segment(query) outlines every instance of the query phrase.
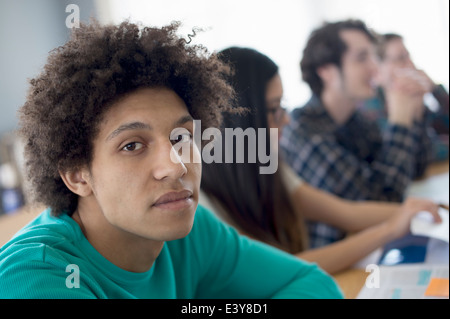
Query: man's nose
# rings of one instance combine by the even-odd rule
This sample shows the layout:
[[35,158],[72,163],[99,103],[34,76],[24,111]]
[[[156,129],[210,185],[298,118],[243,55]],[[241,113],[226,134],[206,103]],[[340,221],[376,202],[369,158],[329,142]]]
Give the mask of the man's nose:
[[371,72],[374,76],[379,72],[380,62],[378,58],[374,55],[372,55],[369,60],[369,68]]
[[153,165],[153,175],[156,180],[173,179],[179,179],[187,173],[187,169],[180,156],[173,147],[173,146],[170,140],[169,140],[158,147],[157,154],[154,159],[151,165]]

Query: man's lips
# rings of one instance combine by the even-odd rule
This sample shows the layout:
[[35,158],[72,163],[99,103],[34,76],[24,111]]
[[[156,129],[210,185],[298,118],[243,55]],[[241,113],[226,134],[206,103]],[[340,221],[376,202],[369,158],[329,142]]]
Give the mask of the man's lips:
[[183,191],[175,192],[177,191],[167,193],[158,198],[156,202],[152,205],[155,206],[166,206],[170,204],[174,204],[178,202],[183,201],[189,200],[192,196],[192,192],[189,190],[181,190]]

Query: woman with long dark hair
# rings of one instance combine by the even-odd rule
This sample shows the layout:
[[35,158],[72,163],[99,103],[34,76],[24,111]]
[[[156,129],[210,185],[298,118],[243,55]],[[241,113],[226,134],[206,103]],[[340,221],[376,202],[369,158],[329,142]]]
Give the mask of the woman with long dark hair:
[[[278,169],[274,174],[260,174],[260,167],[264,165],[257,158],[255,163],[249,162],[248,145],[244,146],[244,163],[236,163],[236,146],[233,150],[227,149],[225,141],[222,140],[222,153],[233,151],[234,160],[230,163],[203,163],[200,203],[212,209],[224,220],[238,229],[241,233],[270,244],[296,255],[300,258],[318,263],[321,268],[331,273],[345,269],[388,242],[405,235],[409,229],[411,218],[421,211],[426,210],[433,214],[438,222],[437,205],[426,200],[408,198],[403,204],[374,202],[353,202],[344,200],[306,184],[280,159]],[[266,143],[270,143],[269,128],[277,128],[279,138],[283,127],[290,121],[288,115],[281,105],[283,91],[277,65],[268,57],[252,49],[233,47],[220,52],[219,57],[230,65],[235,72],[230,81],[237,94],[239,106],[247,110],[244,114],[225,115],[221,131],[223,140],[226,136],[225,128],[255,129],[258,134],[266,133]],[[314,249],[308,249],[307,233],[304,220],[321,221],[355,234],[330,245]],[[256,149],[264,146],[266,150],[270,148],[257,142]]]

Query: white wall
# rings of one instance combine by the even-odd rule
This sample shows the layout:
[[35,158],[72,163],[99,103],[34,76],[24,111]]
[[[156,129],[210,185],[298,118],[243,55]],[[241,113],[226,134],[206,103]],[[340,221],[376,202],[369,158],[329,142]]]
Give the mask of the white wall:
[[10,1],[0,0],[0,38],[1,42],[0,59],[0,95],[1,99],[0,110],[0,133],[13,129],[17,126],[16,110],[24,103],[28,85],[28,79],[36,75],[40,68],[44,65],[48,51],[54,47],[63,43],[65,39],[59,32],[54,32],[57,25],[56,19],[40,19],[44,15],[55,16],[57,8],[48,1],[43,1],[39,3],[35,1]]
[[138,21],[155,26],[161,26],[175,20],[181,21],[184,26],[180,31],[181,35],[188,35],[193,27],[200,27],[208,30],[195,38],[194,42],[203,44],[212,51],[219,50],[232,45],[252,47],[268,55],[279,65],[285,89],[285,105],[291,109],[306,102],[310,94],[309,88],[302,82],[299,67],[302,51],[311,30],[320,25],[325,20],[329,21],[350,18],[364,19],[369,26],[380,32],[396,32],[403,35],[417,65],[426,70],[435,80],[443,83],[448,87],[449,69],[448,0],[277,0],[191,0],[187,1],[183,0],[97,0],[97,9],[100,21],[117,23],[128,17],[133,23]]
[[268,55],[279,65],[285,88],[285,105],[290,108],[303,104],[309,97],[309,89],[301,80],[299,63],[304,45],[311,30],[326,20],[335,20],[355,17],[363,19],[379,32],[393,31],[403,34],[416,63],[430,74],[433,79],[449,86],[449,0],[225,0],[96,0],[94,9],[92,0],[0,0],[0,95],[2,99],[0,106],[0,134],[15,129],[17,124],[16,111],[24,103],[29,77],[34,77],[44,64],[49,51],[65,41],[69,31],[65,24],[66,13],[65,8],[67,4],[74,3],[79,5],[82,22],[94,14],[103,22],[119,22],[126,18],[152,25],[161,26],[177,19],[185,23],[180,33],[186,36],[194,26],[207,29],[195,38],[194,42],[204,44],[212,51],[235,45],[252,47]]
[[364,20],[374,30],[381,33],[394,32],[403,35],[407,46],[416,65],[424,70],[436,81],[445,84],[448,88],[449,75],[449,0],[443,0],[345,0],[315,0],[314,2],[317,6],[318,18],[325,20],[336,20],[351,16],[358,17]]

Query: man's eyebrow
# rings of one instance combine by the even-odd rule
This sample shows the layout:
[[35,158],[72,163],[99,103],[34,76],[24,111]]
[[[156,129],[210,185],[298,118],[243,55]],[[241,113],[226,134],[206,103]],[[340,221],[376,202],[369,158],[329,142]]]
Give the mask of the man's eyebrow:
[[175,123],[175,127],[176,126],[182,125],[188,122],[190,122],[194,120],[192,116],[191,115],[187,115],[182,117]]
[[284,99],[277,97],[267,100],[268,104],[275,103],[282,103],[280,102]]
[[124,131],[131,130],[147,129],[151,130],[152,128],[151,126],[145,123],[136,121],[137,122],[132,122],[124,124],[120,126],[116,129],[108,136],[106,140],[110,140],[114,138]]
[[[108,136],[106,140],[110,140],[114,138],[124,131],[130,130],[134,130],[145,129],[151,130],[152,128],[150,125],[142,122],[134,121],[136,122],[132,122],[124,124],[120,126],[116,129]],[[175,126],[179,126],[185,124],[185,123],[193,121],[193,120],[192,116],[188,115],[182,117],[176,121]]]

